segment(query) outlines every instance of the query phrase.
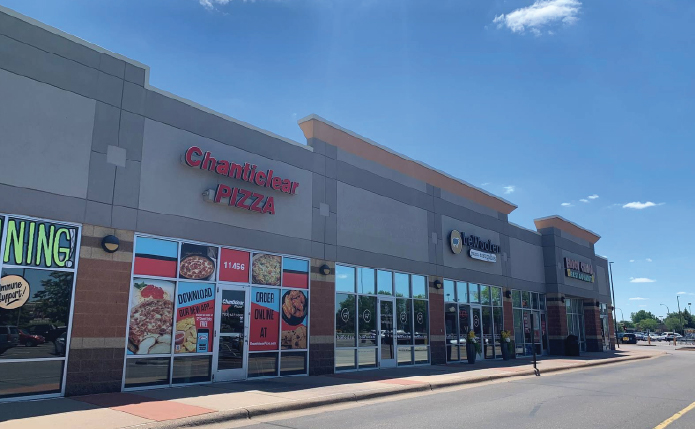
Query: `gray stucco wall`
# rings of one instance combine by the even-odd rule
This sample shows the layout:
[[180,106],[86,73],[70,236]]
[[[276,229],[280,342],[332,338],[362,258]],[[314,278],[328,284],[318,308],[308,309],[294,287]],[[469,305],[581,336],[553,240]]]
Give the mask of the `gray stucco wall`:
[[[508,216],[371,161],[346,152],[315,138],[303,146],[149,87],[145,67],[0,13],[0,147],[4,159],[32,159],[32,175],[18,162],[0,169],[0,198],[5,212],[105,226],[167,236],[333,260],[346,263],[440,276],[454,279],[543,292],[550,289],[605,296],[605,272],[599,269],[595,291],[561,278],[557,263],[565,253],[606,266],[594,254],[593,245],[558,230],[542,235],[508,223]],[[185,166],[179,161],[184,149],[194,144],[232,162],[251,162],[301,183],[296,196],[263,189],[261,193],[275,197],[277,214],[270,216],[204,202],[200,193],[221,183],[254,190],[256,186]],[[451,228],[491,240],[502,249],[495,264],[472,260],[467,254],[453,255],[447,241]]]

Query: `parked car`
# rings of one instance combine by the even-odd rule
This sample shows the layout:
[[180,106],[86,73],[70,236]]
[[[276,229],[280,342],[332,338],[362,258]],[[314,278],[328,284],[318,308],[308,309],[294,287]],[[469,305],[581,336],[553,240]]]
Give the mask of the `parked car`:
[[43,336],[39,335],[30,334],[30,333],[23,329],[19,329],[19,343],[27,347],[33,347],[45,343],[45,339]]
[[620,338],[622,343],[625,344],[637,344],[637,338],[635,334],[633,333],[622,333],[621,337]]
[[19,344],[19,331],[17,327],[11,326],[0,326],[0,354],[13,347]]
[[66,352],[66,344],[67,332],[65,332],[62,334],[53,342],[54,346],[55,355],[60,356],[65,356]]
[[675,337],[678,341],[679,340],[683,338],[682,335],[681,335],[677,333],[668,333],[664,336],[664,340],[666,341],[673,342]]
[[641,332],[636,332],[635,335],[638,341],[642,341],[646,340],[646,334]]
[[43,336],[46,342],[53,342],[64,333],[67,332],[67,327],[58,327],[52,324],[38,324],[27,327],[30,334]]

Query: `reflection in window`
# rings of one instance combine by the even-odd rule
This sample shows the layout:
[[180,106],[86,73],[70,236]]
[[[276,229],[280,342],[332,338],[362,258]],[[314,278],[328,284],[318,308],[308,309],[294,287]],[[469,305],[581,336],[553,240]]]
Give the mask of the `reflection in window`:
[[444,280],[444,300],[447,302],[457,302],[455,288],[455,284],[453,281],[449,280]]
[[359,368],[376,368],[377,364],[377,348],[368,348],[364,349],[358,349]]
[[195,383],[211,381],[211,365],[212,355],[206,355],[204,356],[197,356],[175,357],[173,367],[173,375],[172,384],[178,384]]
[[414,344],[419,345],[424,345],[428,344],[428,301],[416,300],[414,302],[414,312],[413,316],[414,328]]
[[372,347],[377,345],[376,338],[377,299],[375,296],[359,296],[359,313],[358,317],[359,335],[359,346],[370,346]]
[[387,271],[377,270],[377,278],[378,294],[387,295],[393,295],[393,276],[391,272]]
[[396,302],[397,311],[396,315],[397,319],[397,345],[406,344],[410,345],[413,344],[412,321],[412,309],[411,311],[412,300],[406,299],[397,299]]
[[125,379],[125,388],[165,385],[169,385],[169,371],[170,357],[159,357],[157,358],[132,358],[126,360]]
[[336,371],[356,369],[355,354],[355,349],[347,350],[341,350],[337,349],[335,352],[335,363]]
[[336,285],[336,291],[349,292],[355,292],[355,269],[351,267],[336,265],[335,281]]
[[276,376],[278,367],[278,352],[272,352],[270,353],[250,353],[248,356],[248,378],[261,377]]
[[470,283],[468,284],[469,290],[469,298],[471,303],[479,303],[480,301],[480,294],[478,289],[479,285],[474,283]]
[[283,352],[281,356],[281,376],[296,375],[302,375],[307,373],[307,367],[306,352]]
[[361,294],[376,294],[375,270],[367,268],[357,268],[357,292]]
[[412,293],[414,298],[418,298],[427,299],[427,284],[425,276],[412,275],[411,277],[412,289]]
[[396,297],[410,297],[409,275],[401,273],[394,273],[394,280],[396,292]]
[[512,297],[513,307],[516,308],[520,308],[522,307],[521,300],[521,292],[517,290],[513,290],[512,293]]
[[480,300],[481,304],[486,305],[490,305],[490,287],[485,285],[480,285]]
[[336,331],[336,347],[355,347],[356,339],[356,328],[355,324],[356,316],[356,310],[355,299],[356,295],[350,294],[344,294],[336,294],[336,304],[335,317],[336,323],[335,327]]
[[0,365],[0,398],[8,398],[18,396],[43,394],[60,393],[63,373],[64,360],[57,360],[55,361],[33,361],[4,363]]
[[458,301],[462,303],[467,303],[469,298],[468,291],[467,283],[465,282],[457,282],[457,289]]
[[502,289],[498,287],[491,287],[492,303],[493,306],[502,306]]
[[[9,326],[17,330],[14,345],[31,346],[31,352],[14,347],[3,347],[0,343],[0,359],[21,359],[52,358],[64,356],[64,342],[56,348],[54,342],[60,339],[65,340],[69,321],[73,281],[74,274],[70,272],[15,268],[3,268],[1,277],[14,276],[20,276],[28,283],[30,294],[26,302],[16,309],[0,309],[0,326]],[[23,334],[19,335],[19,329]]]

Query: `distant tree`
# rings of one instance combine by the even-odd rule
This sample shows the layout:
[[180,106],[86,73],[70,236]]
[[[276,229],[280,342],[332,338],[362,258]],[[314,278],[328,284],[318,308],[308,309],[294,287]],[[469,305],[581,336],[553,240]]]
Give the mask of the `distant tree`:
[[623,320],[619,322],[619,325],[623,326],[626,329],[631,329],[635,328],[635,324],[634,323],[630,321]]
[[667,327],[669,331],[676,332],[681,332],[683,328],[683,325],[681,317],[678,313],[670,313],[666,319],[664,319],[664,323]]
[[636,325],[638,325],[640,330],[645,331],[654,331],[657,327],[659,322],[655,319],[643,319]]
[[656,320],[656,318],[654,314],[650,312],[643,310],[638,310],[640,311],[631,313],[631,319],[633,323],[638,324],[643,320],[646,319],[652,319]]

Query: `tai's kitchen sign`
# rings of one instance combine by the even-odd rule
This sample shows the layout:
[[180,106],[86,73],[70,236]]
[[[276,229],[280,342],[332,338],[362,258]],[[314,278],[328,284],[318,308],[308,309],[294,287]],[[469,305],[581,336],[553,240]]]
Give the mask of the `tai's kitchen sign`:
[[471,258],[487,262],[496,262],[497,258],[496,254],[500,252],[500,246],[491,242],[491,240],[485,240],[477,236],[471,235],[467,235],[456,230],[452,230],[450,234],[450,246],[453,253],[457,254],[461,253],[464,245],[469,248],[468,253]]
[[[187,166],[210,171],[224,177],[229,177],[250,183],[260,187],[291,195],[295,195],[300,183],[274,175],[273,169],[263,170],[259,169],[257,165],[246,163],[235,163],[213,157],[211,153],[193,145],[185,151],[183,160]],[[224,184],[218,184],[216,189],[205,193],[204,196],[214,203],[225,203],[231,206],[264,214],[275,214],[274,198],[263,194],[238,187],[231,187]]]
[[565,264],[565,268],[566,276],[572,278],[588,282],[594,282],[594,271],[593,266],[589,263],[581,262],[567,257],[564,258]]

